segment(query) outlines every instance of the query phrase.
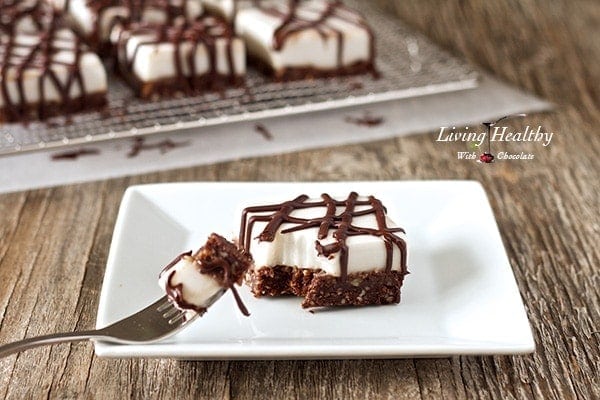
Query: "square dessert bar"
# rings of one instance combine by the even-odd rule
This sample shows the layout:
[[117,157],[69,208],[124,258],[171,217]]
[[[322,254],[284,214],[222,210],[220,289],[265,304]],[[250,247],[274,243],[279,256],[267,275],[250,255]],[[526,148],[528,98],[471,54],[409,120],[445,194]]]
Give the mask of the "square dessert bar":
[[66,12],[77,31],[95,48],[101,49],[108,44],[112,28],[120,23],[143,22],[165,24],[171,24],[180,19],[192,21],[202,15],[203,11],[201,0],[128,0],[124,1],[108,0],[51,0],[56,8],[62,9]]
[[249,53],[253,60],[279,80],[300,79],[315,77],[347,75],[370,72],[376,75],[374,34],[367,22],[359,13],[345,6],[339,1],[317,0],[305,1],[253,1],[254,6],[244,7],[238,6],[235,17],[235,32],[244,39]]
[[216,17],[207,16],[193,22],[177,25],[133,24],[119,32],[114,39],[116,44],[119,69],[121,73],[135,89],[139,97],[148,98],[157,95],[168,95],[179,93],[196,94],[204,90],[222,89],[228,86],[237,85],[243,82],[246,69],[245,64],[246,59],[244,44],[240,39],[234,36],[232,30],[226,22]]
[[9,36],[0,36],[0,121],[25,121],[29,119],[43,119],[50,116],[66,114],[82,110],[99,108],[106,103],[107,81],[105,70],[98,56],[88,50],[71,31],[59,29],[49,29],[37,34],[16,33]]
[[239,237],[240,245],[253,256],[256,265],[246,274],[246,281],[256,297],[289,294],[306,297],[302,304],[303,308],[322,306],[391,304],[400,302],[400,290],[404,277],[407,273],[407,251],[404,230],[387,217],[385,208],[379,200],[372,196],[365,197],[353,192],[346,198],[336,199],[324,193],[319,200],[303,195],[282,203],[246,208],[243,212]]

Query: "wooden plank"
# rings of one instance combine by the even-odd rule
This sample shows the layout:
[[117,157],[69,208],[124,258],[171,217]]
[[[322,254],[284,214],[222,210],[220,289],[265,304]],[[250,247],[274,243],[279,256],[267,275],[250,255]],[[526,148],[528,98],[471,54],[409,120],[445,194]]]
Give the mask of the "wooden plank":
[[440,148],[433,133],[369,143],[242,160],[112,180],[0,196],[0,342],[61,330],[88,329],[93,327],[113,227],[122,193],[131,184],[180,181],[374,180],[395,179],[475,179],[482,182],[490,198],[532,326],[538,350],[534,355],[403,360],[181,362],[173,360],[111,360],[94,357],[92,344],[84,343],[43,348],[0,360],[0,397],[11,399],[35,398],[234,399],[307,399],[311,398],[376,399],[410,399],[517,398],[582,399],[600,398],[600,216],[600,136],[596,125],[600,120],[600,67],[600,41],[592,33],[600,24],[600,9],[592,2],[548,2],[529,0],[514,2],[378,0],[438,43],[514,84],[533,91],[559,104],[555,112],[528,117],[526,123],[556,132],[550,147],[541,149],[529,144],[506,144],[506,151],[533,151],[537,157],[530,162],[504,162],[486,166],[455,160],[461,145]]

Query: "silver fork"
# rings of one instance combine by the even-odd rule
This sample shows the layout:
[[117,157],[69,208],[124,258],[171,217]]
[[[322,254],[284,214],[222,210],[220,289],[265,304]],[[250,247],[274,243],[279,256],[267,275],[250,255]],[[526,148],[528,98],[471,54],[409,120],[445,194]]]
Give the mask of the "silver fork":
[[177,308],[169,301],[168,296],[162,298],[134,314],[101,329],[93,330],[52,334],[30,338],[0,346],[0,358],[38,346],[90,339],[95,339],[108,342],[129,344],[136,343],[149,343],[163,339],[171,335],[191,322],[200,315],[196,312],[188,310],[184,311]]

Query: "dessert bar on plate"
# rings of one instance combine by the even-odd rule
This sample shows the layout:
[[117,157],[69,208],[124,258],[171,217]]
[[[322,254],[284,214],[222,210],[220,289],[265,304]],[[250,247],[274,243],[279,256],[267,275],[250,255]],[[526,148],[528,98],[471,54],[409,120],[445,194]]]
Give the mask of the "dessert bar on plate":
[[112,36],[116,46],[119,71],[135,89],[139,97],[148,98],[154,95],[171,94],[179,92],[194,94],[206,89],[221,89],[244,82],[246,56],[243,42],[235,36],[226,22],[216,17],[207,16],[193,22],[173,25],[133,24],[123,28]]
[[255,258],[255,267],[250,269],[246,279],[256,297],[290,294],[305,297],[301,307],[352,305],[356,306],[400,303],[400,288],[407,271],[407,251],[404,230],[396,225],[386,214],[386,208],[375,196],[360,196],[354,191],[346,197],[334,197],[322,193],[321,198],[311,199],[306,194],[282,203],[249,207],[243,210],[239,239],[240,245]]
[[77,36],[68,30],[51,27],[37,34],[19,33],[0,37],[0,121],[25,121],[29,119],[42,119],[50,116],[67,114],[78,111],[98,108],[106,104],[107,80],[105,70],[99,57],[87,49]]

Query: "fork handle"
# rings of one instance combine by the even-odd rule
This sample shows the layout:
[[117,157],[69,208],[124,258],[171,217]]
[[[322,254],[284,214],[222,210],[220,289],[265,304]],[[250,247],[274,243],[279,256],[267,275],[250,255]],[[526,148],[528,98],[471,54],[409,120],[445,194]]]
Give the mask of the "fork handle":
[[60,333],[51,334],[29,338],[0,346],[0,358],[2,358],[18,352],[24,351],[35,347],[60,343],[79,341],[88,339],[104,337],[102,330],[87,330],[89,331],[84,331]]

